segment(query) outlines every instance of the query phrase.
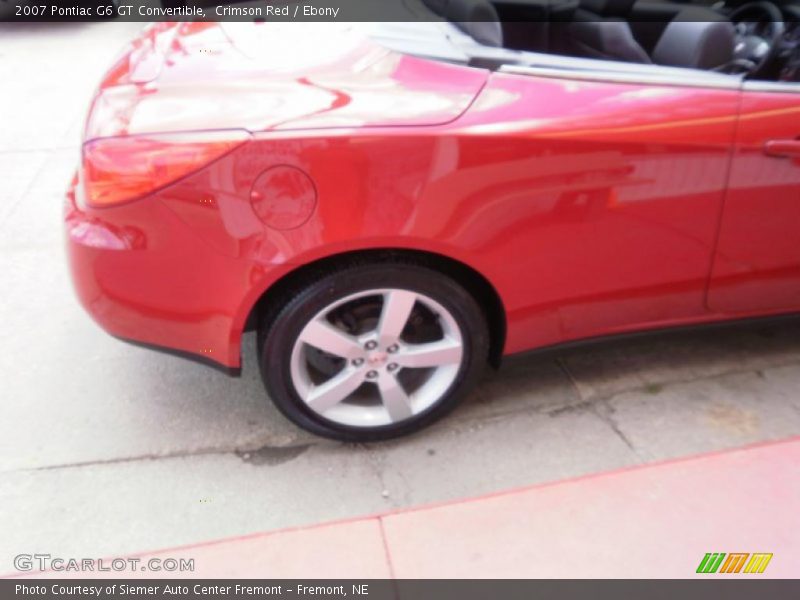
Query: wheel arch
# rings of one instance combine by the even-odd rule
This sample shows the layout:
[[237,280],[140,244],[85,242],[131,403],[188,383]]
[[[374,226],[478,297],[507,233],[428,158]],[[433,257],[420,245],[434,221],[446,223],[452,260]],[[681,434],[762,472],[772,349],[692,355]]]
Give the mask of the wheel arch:
[[284,273],[264,290],[248,310],[242,331],[251,331],[256,329],[260,320],[278,305],[281,298],[290,296],[293,290],[322,271],[327,271],[336,267],[361,263],[372,264],[379,262],[401,261],[433,269],[453,278],[472,295],[481,308],[486,318],[490,334],[489,363],[496,368],[500,366],[505,345],[507,325],[506,312],[502,299],[494,286],[485,276],[472,266],[448,256],[425,250],[398,248],[376,248],[343,252],[331,255],[300,265]]

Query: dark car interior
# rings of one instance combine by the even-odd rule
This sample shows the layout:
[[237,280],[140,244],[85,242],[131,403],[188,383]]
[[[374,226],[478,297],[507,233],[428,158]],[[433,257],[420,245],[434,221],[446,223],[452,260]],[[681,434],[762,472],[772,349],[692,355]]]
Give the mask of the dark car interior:
[[800,0],[782,2],[737,0],[714,2],[706,0],[424,0],[428,7],[438,15],[453,23],[483,45],[520,50],[634,63],[681,67],[744,75],[752,79],[779,81],[800,81]]

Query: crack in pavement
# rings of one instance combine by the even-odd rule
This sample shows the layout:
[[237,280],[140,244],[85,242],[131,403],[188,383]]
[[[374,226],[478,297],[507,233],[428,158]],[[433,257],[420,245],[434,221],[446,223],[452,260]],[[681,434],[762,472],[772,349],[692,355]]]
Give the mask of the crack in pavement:
[[[660,382],[645,382],[616,390],[606,394],[590,394],[585,397],[578,391],[578,396],[582,399],[582,403],[593,403],[601,401],[610,401],[619,396],[633,392],[644,392],[650,394],[659,393],[668,387],[704,381],[711,381],[737,375],[755,375],[761,379],[766,379],[766,371],[796,366],[800,366],[800,358],[769,365],[755,366],[747,370],[734,369],[707,375],[702,375],[686,378],[681,378]],[[577,379],[573,378],[565,365],[561,365],[570,376],[572,382],[576,384]],[[653,391],[654,387],[658,389]]]
[[376,453],[369,444],[355,443],[350,446],[366,451],[367,464],[378,481],[381,495],[390,506],[395,506],[395,503],[390,498],[390,494],[383,469],[382,462]]
[[303,444],[295,446],[272,446],[266,445],[258,449],[246,451],[235,451],[234,453],[246,463],[256,466],[274,466],[288,462],[293,460],[301,455],[311,448],[313,444]]
[[603,399],[591,404],[590,410],[594,414],[611,428],[612,430],[622,441],[639,459],[643,458],[639,453],[632,442],[622,430],[614,417],[615,410],[608,400]]
[[[69,463],[7,469],[0,470],[0,474],[5,474],[46,471],[111,465],[138,462],[189,458],[207,456],[220,456],[233,455],[243,460],[258,465],[265,464],[276,465],[296,457],[314,447],[323,445],[323,443],[308,443],[294,446],[263,446],[254,448],[250,446],[244,448],[236,447],[199,449],[188,451],[157,453],[105,459],[99,459]],[[249,460],[244,458],[244,454],[255,458]],[[267,459],[270,450],[272,455]],[[286,456],[290,457],[282,460]]]
[[[609,400],[614,397],[613,395],[607,399],[604,398],[586,399],[582,404],[602,421],[611,428],[614,433],[634,454],[638,458],[642,461],[642,457],[634,446],[632,442],[622,430],[613,415],[615,411]],[[556,361],[567,377],[572,384],[578,397],[582,399],[582,395],[578,386],[577,381],[562,357],[558,357]],[[570,407],[575,411],[575,406]]]
[[[581,402],[564,406],[547,412],[550,417],[578,410],[589,410],[609,426],[612,430],[639,459],[645,460],[631,440],[625,433],[614,417],[616,410],[612,404],[613,400],[619,396],[635,392],[643,392],[651,395],[660,393],[669,387],[677,385],[687,385],[692,383],[718,380],[737,375],[752,375],[762,379],[766,378],[766,371],[800,365],[800,360],[791,360],[765,366],[761,365],[747,370],[729,370],[705,376],[701,375],[689,378],[681,378],[664,382],[643,382],[639,385],[628,387],[603,395],[590,395]],[[575,387],[579,397],[584,398],[578,388],[577,381],[561,356],[555,360]]]

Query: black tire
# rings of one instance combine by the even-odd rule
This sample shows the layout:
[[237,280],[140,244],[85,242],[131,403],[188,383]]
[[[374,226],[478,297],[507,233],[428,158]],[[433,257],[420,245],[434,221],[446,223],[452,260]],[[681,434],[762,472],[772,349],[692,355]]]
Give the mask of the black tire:
[[[457,282],[440,272],[421,265],[395,261],[375,263],[356,264],[309,276],[300,281],[263,317],[258,334],[261,373],[268,395],[279,410],[296,425],[319,436],[350,442],[380,441],[412,433],[433,423],[454,409],[475,384],[488,360],[489,337],[486,318],[476,300]],[[447,310],[454,319],[461,333],[463,354],[457,375],[449,387],[431,407],[401,422],[375,427],[354,427],[326,419],[302,401],[292,382],[291,369],[291,356],[296,340],[309,320],[336,301],[353,294],[379,288],[392,288],[408,290],[424,295],[434,300]]]

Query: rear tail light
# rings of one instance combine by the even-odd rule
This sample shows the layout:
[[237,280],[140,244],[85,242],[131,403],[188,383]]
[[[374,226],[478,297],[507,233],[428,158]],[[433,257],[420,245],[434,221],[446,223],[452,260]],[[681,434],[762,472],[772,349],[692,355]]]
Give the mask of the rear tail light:
[[86,204],[96,207],[105,207],[141,198],[198,170],[228,153],[246,141],[249,136],[244,132],[184,136],[139,136],[104,138],[88,142],[83,147],[83,180]]

